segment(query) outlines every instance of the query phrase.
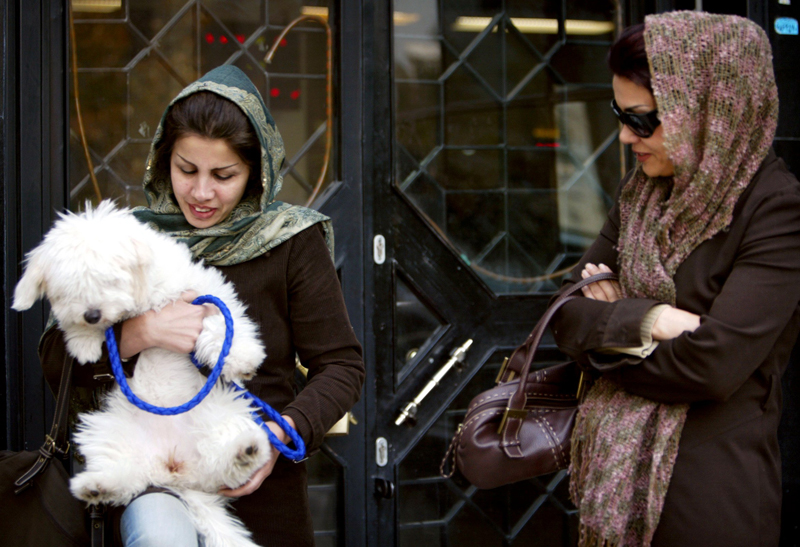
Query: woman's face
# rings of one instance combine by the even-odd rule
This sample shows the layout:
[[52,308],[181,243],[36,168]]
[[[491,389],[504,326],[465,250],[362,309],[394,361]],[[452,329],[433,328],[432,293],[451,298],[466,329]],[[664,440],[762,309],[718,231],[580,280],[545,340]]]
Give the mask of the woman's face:
[[[640,137],[633,133],[628,126],[623,125],[619,137],[621,143],[630,144],[637,159],[642,165],[643,171],[650,177],[668,177],[674,175],[674,167],[664,147],[663,136],[663,125],[659,125],[651,136],[647,138]],[[614,75],[612,82],[615,100],[617,104],[622,111],[638,114],[645,114],[657,108],[654,96],[644,87],[637,84],[626,78]]]
[[174,144],[170,160],[170,173],[174,195],[182,212],[189,224],[197,228],[207,228],[213,226],[226,219],[244,195],[250,172],[249,168],[238,154],[222,139],[212,139],[193,134],[187,134],[178,138]]

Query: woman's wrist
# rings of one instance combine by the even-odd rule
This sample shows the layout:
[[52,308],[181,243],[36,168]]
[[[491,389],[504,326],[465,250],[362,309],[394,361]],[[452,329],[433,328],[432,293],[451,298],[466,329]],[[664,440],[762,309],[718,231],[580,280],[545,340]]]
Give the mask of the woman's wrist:
[[149,340],[147,325],[147,313],[123,321],[120,332],[119,349],[120,357],[126,359],[131,357],[152,346]]
[[[280,415],[288,424],[291,428],[296,430],[296,425],[293,419],[286,415]],[[282,435],[282,439],[281,439],[284,444],[287,444],[292,441],[287,432],[286,432],[281,428]]]
[[699,327],[700,319],[699,315],[672,307],[670,307],[662,311],[653,325],[652,332],[653,339],[659,341],[670,340],[676,338],[685,332],[693,332]]

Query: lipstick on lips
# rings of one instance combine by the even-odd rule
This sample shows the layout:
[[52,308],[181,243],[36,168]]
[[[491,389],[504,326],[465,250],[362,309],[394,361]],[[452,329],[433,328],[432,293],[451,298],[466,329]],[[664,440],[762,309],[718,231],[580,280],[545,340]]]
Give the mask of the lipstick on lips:
[[204,207],[192,204],[188,204],[193,214],[196,218],[204,220],[210,218],[216,212],[216,208],[212,208]]

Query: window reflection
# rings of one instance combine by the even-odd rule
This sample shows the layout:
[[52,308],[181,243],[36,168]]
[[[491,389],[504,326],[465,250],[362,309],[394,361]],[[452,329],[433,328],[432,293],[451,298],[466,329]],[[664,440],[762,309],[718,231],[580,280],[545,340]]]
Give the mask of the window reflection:
[[[234,63],[250,77],[263,96],[284,138],[287,154],[283,189],[277,198],[292,203],[305,203],[319,178],[325,150],[325,30],[316,23],[301,23],[282,41],[269,67],[263,60],[278,33],[304,10],[315,9],[327,18],[328,2],[324,0],[304,0],[303,5],[293,0],[72,0],[76,41],[80,104],[88,147],[103,198],[118,198],[124,205],[144,205],[141,184],[148,147],[166,105],[184,87],[215,66]],[[96,200],[82,146],[74,100],[71,100],[69,157],[70,179],[70,208],[79,209],[86,199]],[[336,173],[335,162],[322,183],[327,184]]]
[[612,3],[545,1],[507,3],[505,11],[460,0],[395,0],[396,11],[420,14],[416,22],[401,26],[395,17],[395,182],[421,213],[454,247],[462,259],[498,294],[554,291],[566,269],[576,261],[602,226],[620,172],[617,124],[603,103],[613,95],[604,58],[614,34]]
[[395,366],[397,382],[401,382],[404,377],[408,375],[412,368],[432,345],[444,324],[437,314],[421,299],[417,295],[408,282],[398,273],[395,280]]

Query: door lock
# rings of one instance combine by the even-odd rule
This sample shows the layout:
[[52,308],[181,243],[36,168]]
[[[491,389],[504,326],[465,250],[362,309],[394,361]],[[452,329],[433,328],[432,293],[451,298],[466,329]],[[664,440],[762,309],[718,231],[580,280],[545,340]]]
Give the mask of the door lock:
[[375,496],[381,499],[390,499],[394,497],[395,489],[393,482],[383,478],[375,477],[374,482],[374,492]]

